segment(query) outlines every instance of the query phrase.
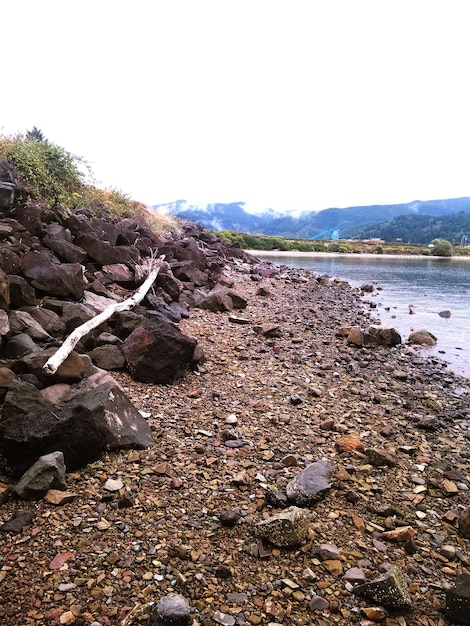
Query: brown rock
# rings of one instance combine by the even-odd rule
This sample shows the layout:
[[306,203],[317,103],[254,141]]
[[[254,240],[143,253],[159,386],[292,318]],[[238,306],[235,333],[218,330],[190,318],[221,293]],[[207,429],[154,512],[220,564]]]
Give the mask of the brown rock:
[[383,532],[381,535],[382,538],[388,541],[397,542],[404,542],[414,537],[415,533],[414,529],[409,526],[403,526],[389,531]]
[[335,442],[336,449],[340,452],[350,452],[355,451],[364,452],[365,447],[358,437],[352,435],[348,435]]
[[465,539],[470,539],[470,506],[468,506],[460,515],[458,519],[458,524],[459,532]]

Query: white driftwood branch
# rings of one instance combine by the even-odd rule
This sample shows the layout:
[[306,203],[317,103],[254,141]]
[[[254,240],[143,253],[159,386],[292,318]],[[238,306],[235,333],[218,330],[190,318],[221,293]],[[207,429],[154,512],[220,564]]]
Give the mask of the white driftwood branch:
[[156,279],[164,260],[164,254],[157,259],[150,259],[151,269],[146,279],[135,293],[129,298],[123,301],[111,305],[94,317],[78,327],[69,335],[54,355],[50,357],[43,367],[47,374],[54,374],[62,363],[70,354],[80,339],[86,335],[92,330],[108,319],[115,313],[131,309],[141,302]]

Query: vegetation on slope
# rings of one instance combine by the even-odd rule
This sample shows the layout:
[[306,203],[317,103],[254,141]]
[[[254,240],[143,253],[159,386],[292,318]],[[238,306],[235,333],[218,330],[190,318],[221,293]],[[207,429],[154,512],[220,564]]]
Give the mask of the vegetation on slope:
[[84,159],[72,154],[60,146],[46,139],[41,130],[35,127],[26,133],[7,136],[0,134],[0,157],[16,167],[24,189],[16,194],[16,202],[30,201],[41,204],[59,206],[65,214],[81,209],[87,209],[95,213],[105,210],[114,215],[122,218],[144,215],[156,231],[177,230],[177,219],[169,216],[160,216],[147,211],[145,205],[132,199],[127,195],[116,189],[101,189],[93,183],[92,171]]

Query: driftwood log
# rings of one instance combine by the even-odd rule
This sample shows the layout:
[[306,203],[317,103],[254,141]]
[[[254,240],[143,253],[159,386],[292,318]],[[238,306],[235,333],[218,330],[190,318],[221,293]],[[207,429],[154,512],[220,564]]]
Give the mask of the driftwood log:
[[50,357],[43,367],[46,373],[51,375],[55,373],[59,367],[72,351],[80,339],[85,336],[92,330],[111,317],[114,313],[129,310],[141,302],[155,281],[165,258],[164,255],[156,259],[149,260],[150,269],[147,277],[137,291],[129,298],[121,302],[111,305],[94,317],[78,327],[69,335],[54,355]]

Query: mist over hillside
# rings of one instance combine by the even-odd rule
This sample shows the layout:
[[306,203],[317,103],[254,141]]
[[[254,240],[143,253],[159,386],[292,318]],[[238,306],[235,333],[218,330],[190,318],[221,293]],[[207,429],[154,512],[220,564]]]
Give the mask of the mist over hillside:
[[436,217],[447,216],[461,212],[470,213],[470,197],[463,198],[421,201],[417,200],[408,203],[388,205],[357,206],[344,208],[329,208],[321,211],[304,213],[298,215],[276,212],[270,209],[257,213],[247,209],[246,204],[242,201],[230,203],[216,203],[201,205],[191,204],[184,200],[179,200],[166,204],[155,205],[151,208],[156,212],[172,214],[182,219],[199,223],[207,228],[217,230],[229,230],[253,234],[260,234],[309,239],[323,232],[333,229],[338,229],[342,237],[360,236],[361,231],[372,233],[375,227],[401,216],[410,214]]

